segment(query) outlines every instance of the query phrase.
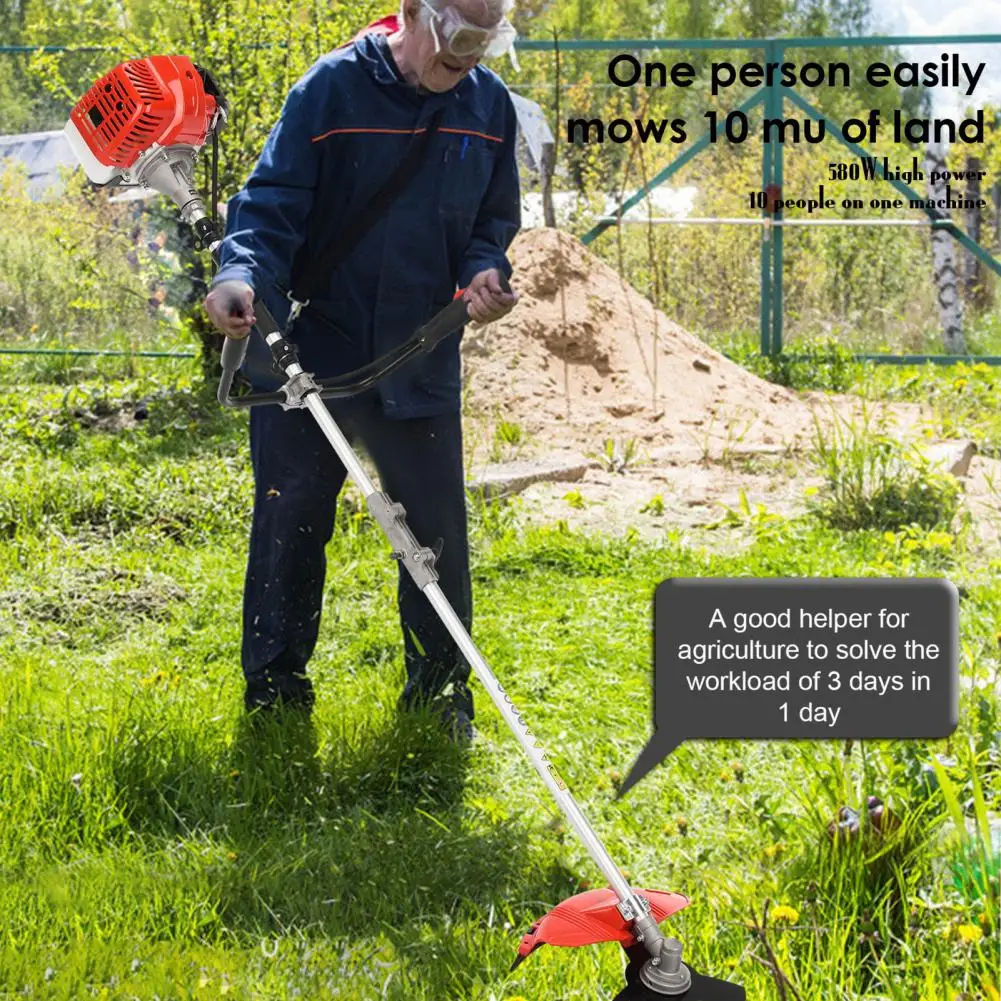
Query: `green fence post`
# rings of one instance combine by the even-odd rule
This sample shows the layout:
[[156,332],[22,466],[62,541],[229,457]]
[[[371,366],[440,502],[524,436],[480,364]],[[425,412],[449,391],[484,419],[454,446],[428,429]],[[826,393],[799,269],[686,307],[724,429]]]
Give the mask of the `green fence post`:
[[[761,354],[767,356],[770,352],[773,302],[772,261],[772,241],[777,228],[765,226],[762,230],[760,254],[761,264],[760,337]],[[771,144],[764,142],[764,121],[771,115],[771,88],[766,88],[764,110],[762,121],[762,191],[766,196],[773,179],[773,161]],[[766,41],[764,48],[764,62],[768,63],[772,50],[772,41]],[[761,213],[766,220],[769,215],[768,203]]]
[[[777,355],[782,352],[784,299],[783,290],[783,260],[784,228],[780,225],[773,228],[772,239],[772,322],[770,354]],[[773,182],[781,199],[784,180],[784,141],[780,138],[773,146]],[[772,119],[781,119],[784,112],[784,99],[782,89],[777,85],[771,85],[769,94]],[[778,42],[773,42],[771,51],[765,62],[781,65],[785,48]],[[780,222],[784,216],[780,208],[772,215],[775,221]],[[779,130],[779,137],[784,136],[784,131]]]

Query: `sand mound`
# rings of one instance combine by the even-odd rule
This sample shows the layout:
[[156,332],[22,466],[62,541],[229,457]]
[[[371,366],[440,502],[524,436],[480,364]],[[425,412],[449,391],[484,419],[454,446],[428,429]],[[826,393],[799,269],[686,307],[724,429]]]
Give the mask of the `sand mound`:
[[759,379],[712,350],[653,307],[648,300],[574,238],[551,228],[521,232],[510,250],[521,301],[506,318],[479,331],[468,329],[463,344],[465,379],[470,392],[470,409],[492,419],[518,423],[541,443],[555,447],[600,448],[603,438],[639,439],[649,443],[707,444],[782,444],[807,434],[810,427],[810,409],[792,393]]

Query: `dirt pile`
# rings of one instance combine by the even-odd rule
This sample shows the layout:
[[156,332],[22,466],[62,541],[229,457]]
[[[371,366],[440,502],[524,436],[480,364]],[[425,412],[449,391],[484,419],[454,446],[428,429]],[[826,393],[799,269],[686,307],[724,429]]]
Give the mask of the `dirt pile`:
[[517,423],[545,447],[600,448],[602,438],[635,439],[654,444],[781,444],[810,433],[810,409],[792,393],[759,379],[720,355],[658,311],[638,291],[572,237],[551,228],[523,231],[511,247],[515,283],[522,300],[506,318],[481,330],[468,329],[462,346],[470,409],[491,420]]

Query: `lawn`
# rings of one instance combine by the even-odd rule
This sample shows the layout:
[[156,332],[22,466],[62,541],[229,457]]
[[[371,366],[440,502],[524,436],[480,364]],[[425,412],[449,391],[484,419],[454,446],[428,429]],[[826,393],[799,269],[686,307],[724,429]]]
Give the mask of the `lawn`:
[[[68,386],[65,371],[22,360],[4,363],[0,417],[0,780],[0,997],[132,999],[305,998],[496,1001],[612,998],[621,985],[622,952],[612,944],[584,950],[543,949],[510,974],[521,933],[555,903],[599,878],[479,687],[479,740],[467,755],[446,744],[431,724],[395,712],[403,673],[395,600],[396,565],[356,494],[347,494],[333,541],[320,643],[312,669],[319,695],[313,724],[247,726],[241,714],[240,603],[251,495],[244,415],[219,412],[194,375],[194,363],[151,362],[128,378],[93,367]],[[667,529],[657,541],[583,536],[558,523],[523,525],[515,505],[473,505],[475,638],[634,884],[684,892],[693,903],[669,922],[698,970],[745,984],[749,1000],[998,1001],[997,861],[976,836],[957,842],[956,827],[974,831],[1000,806],[997,684],[1001,635],[1001,560],[968,560],[964,532],[835,531],[816,516],[733,524],[742,544],[713,551]],[[666,576],[948,576],[961,588],[962,684],[960,730],[942,743],[700,742],[685,744],[621,801],[615,790],[649,735],[651,715],[651,595]],[[891,834],[832,839],[827,828],[842,806],[861,809],[870,793],[880,796],[901,823]],[[148,396],[147,420],[121,419]]]

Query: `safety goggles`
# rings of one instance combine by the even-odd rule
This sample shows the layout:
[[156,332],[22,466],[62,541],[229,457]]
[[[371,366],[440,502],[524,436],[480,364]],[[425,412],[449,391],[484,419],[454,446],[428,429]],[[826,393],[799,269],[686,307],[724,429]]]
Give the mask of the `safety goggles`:
[[440,54],[443,47],[455,57],[462,59],[474,56],[478,58],[493,58],[511,51],[517,34],[512,24],[505,18],[492,28],[485,28],[467,21],[454,7],[450,6],[437,10],[426,0],[420,1],[430,14],[429,23],[435,43],[436,53]]

